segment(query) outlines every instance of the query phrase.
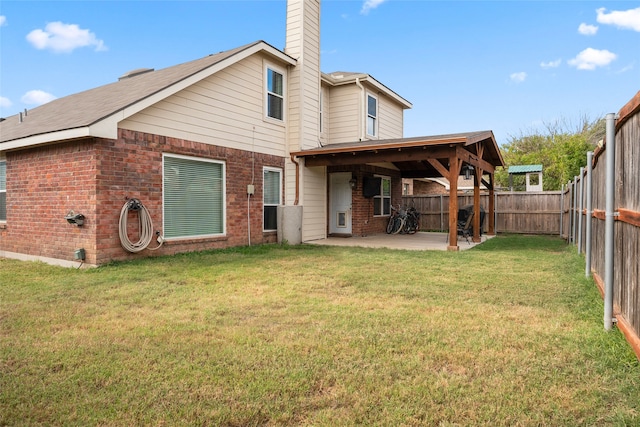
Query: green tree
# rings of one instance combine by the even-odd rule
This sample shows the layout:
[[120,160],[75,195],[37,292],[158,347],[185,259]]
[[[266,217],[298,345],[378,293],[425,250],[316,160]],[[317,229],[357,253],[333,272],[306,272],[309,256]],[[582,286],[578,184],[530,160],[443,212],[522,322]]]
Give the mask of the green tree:
[[[516,137],[510,136],[508,142],[501,147],[501,151],[505,164],[505,170],[496,172],[496,182],[499,187],[509,188],[508,166],[521,165],[543,164],[543,190],[560,190],[561,186],[579,174],[580,168],[586,166],[586,153],[595,149],[599,141],[605,136],[605,121],[603,117],[593,121],[583,116],[576,127],[564,120],[544,125],[544,130],[535,130],[523,133]],[[514,187],[524,186],[524,176],[513,176]]]

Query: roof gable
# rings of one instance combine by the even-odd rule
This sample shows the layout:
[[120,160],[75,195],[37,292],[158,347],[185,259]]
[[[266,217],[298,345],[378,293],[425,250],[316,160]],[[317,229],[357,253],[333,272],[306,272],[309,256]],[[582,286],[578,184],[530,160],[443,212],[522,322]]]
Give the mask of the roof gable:
[[117,133],[117,122],[235,63],[253,54],[262,51],[289,64],[296,64],[295,60],[262,40],[233,49],[225,51],[192,61],[155,71],[150,71],[82,92],[60,98],[29,111],[21,123],[17,114],[0,122],[0,149],[10,149],[74,138],[95,136],[100,137],[115,138]]

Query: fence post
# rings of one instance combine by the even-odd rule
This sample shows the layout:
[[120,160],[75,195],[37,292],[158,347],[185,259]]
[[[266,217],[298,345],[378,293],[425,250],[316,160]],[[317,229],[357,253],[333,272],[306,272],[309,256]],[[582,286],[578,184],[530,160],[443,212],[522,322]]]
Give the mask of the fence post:
[[605,216],[605,290],[604,313],[604,327],[606,331],[611,330],[613,322],[614,260],[614,235],[615,229],[614,227],[615,215],[614,211],[615,207],[615,113],[609,113],[606,117],[606,183]]
[[579,207],[578,212],[578,236],[577,240],[578,252],[580,255],[582,252],[582,240],[583,218],[583,213],[582,215],[583,208],[583,204],[584,196],[583,192],[584,188],[584,167],[580,167],[580,181],[578,199],[579,199],[578,206]]
[[593,152],[589,151],[587,154],[587,164],[586,187],[586,215],[585,219],[586,223],[585,236],[585,276],[590,278],[591,270],[591,257],[592,249],[591,245],[592,235],[592,181],[593,159]]
[[577,223],[576,219],[577,205],[577,176],[574,176],[573,182],[572,203],[572,231],[571,229],[572,237],[571,242],[576,245],[576,233]]
[[561,239],[563,236],[563,230],[564,210],[564,192],[565,186],[563,183],[561,187],[560,202],[560,228],[559,226],[560,234],[559,232]]
[[443,216],[444,218],[443,207],[443,196],[444,195],[440,194],[440,230],[443,231],[444,229],[444,221]]

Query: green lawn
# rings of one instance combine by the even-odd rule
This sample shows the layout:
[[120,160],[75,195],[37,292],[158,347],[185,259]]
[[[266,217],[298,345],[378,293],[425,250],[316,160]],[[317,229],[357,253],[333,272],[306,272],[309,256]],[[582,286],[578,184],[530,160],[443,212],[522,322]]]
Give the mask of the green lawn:
[[562,241],[551,237],[500,236],[465,252],[426,252],[316,246],[261,246],[163,257],[81,271],[0,259],[0,425],[155,425],[278,425],[489,426],[640,425],[640,364],[619,331],[604,332],[602,301],[592,280],[584,279],[584,260]]

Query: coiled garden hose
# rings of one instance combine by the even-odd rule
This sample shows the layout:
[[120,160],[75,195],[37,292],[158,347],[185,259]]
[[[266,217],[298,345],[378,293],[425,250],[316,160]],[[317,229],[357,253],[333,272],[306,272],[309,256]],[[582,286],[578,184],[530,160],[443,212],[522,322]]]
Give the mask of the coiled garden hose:
[[[152,219],[146,207],[137,199],[129,199],[122,207],[119,222],[119,235],[122,247],[129,252],[136,253],[148,248],[154,236]],[[134,243],[129,239],[127,231],[128,227],[128,211],[134,211],[138,212],[139,226],[139,231],[140,237],[138,241]],[[163,243],[163,239],[159,239],[159,245],[154,248],[149,248],[149,250],[156,250],[161,247]]]

